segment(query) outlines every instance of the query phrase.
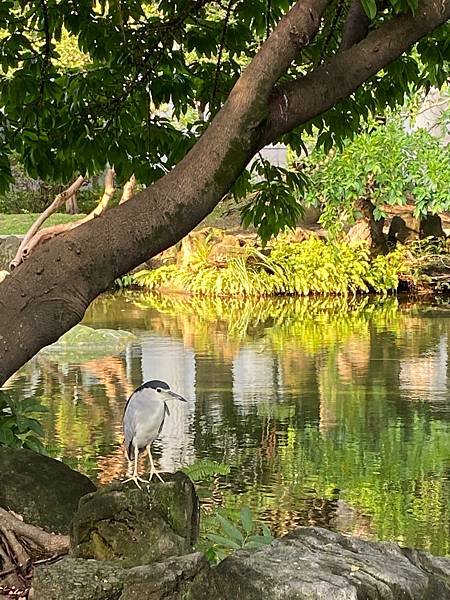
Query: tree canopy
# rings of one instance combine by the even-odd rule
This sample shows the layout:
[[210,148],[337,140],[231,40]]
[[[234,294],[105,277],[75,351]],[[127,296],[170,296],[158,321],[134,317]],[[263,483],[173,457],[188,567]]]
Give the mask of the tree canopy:
[[[229,94],[245,66],[249,63],[282,16],[295,3],[288,0],[187,0],[144,2],[133,0],[92,1],[52,0],[26,1],[5,0],[0,7],[0,59],[2,70],[0,89],[0,188],[10,183],[8,157],[14,150],[32,176],[66,182],[75,175],[100,172],[109,162],[124,182],[133,172],[143,184],[150,184],[176,165],[200,135]],[[350,96],[291,130],[296,123],[289,122],[276,136],[301,153],[307,135],[317,135],[317,144],[327,150],[357,132],[370,115],[383,113],[387,107],[394,107],[415,91],[441,85],[447,79],[450,56],[450,29],[446,23],[365,82]],[[417,0],[362,1],[334,0],[326,3],[321,24],[310,38],[301,31],[296,41],[299,50],[278,81],[283,110],[283,86],[315,71],[340,52],[403,13],[418,15],[421,9]],[[295,27],[289,35],[295,38]]]
[[[369,117],[401,103],[409,93],[443,83],[448,76],[450,49],[449,32],[450,0],[305,0],[290,3],[284,0],[170,1],[161,2],[42,0],[34,2],[8,0],[0,6],[0,62],[3,72],[0,83],[0,172],[4,188],[9,183],[8,158],[15,151],[30,174],[67,181],[76,175],[97,172],[107,164],[113,165],[122,182],[132,173],[148,187],[128,202],[43,245],[0,286],[0,304],[6,320],[0,324],[0,382],[44,345],[50,343],[81,319],[88,304],[117,277],[174,243],[199,223],[231,189],[251,159],[267,144],[280,139],[300,153],[307,135],[317,135],[317,143],[326,150],[352,136]],[[290,205],[274,212],[275,198],[259,194],[249,219],[267,223],[269,230],[296,210]]]

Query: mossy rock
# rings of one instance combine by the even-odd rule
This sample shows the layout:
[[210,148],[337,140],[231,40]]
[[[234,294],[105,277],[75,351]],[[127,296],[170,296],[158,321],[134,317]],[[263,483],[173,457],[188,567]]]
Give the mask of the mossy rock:
[[87,477],[73,470],[63,463],[52,458],[24,449],[17,449],[6,447],[0,447],[0,466],[1,480],[0,491],[0,506],[7,510],[11,510],[21,515],[26,522],[39,526],[51,532],[67,533],[73,516],[78,506],[79,498],[94,491],[96,487]]
[[162,560],[170,556],[181,555],[190,552],[198,536],[199,505],[193,482],[183,473],[179,472],[171,475],[165,474],[166,483],[162,483],[157,480],[148,485],[143,484],[142,491],[132,482],[125,484],[115,483],[102,488],[96,492],[83,498],[73,522],[71,534],[71,552],[74,557],[113,561],[118,561],[127,566],[142,565]]
[[206,560],[199,552],[148,565],[129,568],[109,562],[68,558],[53,565],[40,566],[35,569],[33,579],[33,600],[104,600],[184,600],[188,588],[192,580],[209,569]]
[[117,354],[125,349],[126,346],[136,340],[136,336],[129,331],[109,329],[98,329],[78,324],[62,336],[53,344],[41,350],[42,353],[51,355],[52,358],[56,358],[60,361],[77,362],[83,362],[102,357]]

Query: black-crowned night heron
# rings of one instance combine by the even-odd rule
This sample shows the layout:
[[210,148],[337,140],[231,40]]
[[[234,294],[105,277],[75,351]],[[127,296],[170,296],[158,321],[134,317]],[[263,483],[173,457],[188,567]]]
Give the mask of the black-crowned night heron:
[[[149,482],[150,482],[154,473],[163,483],[163,480],[155,468],[151,453],[151,445],[158,436],[163,426],[166,415],[170,415],[166,401],[171,398],[186,402],[185,398],[172,391],[167,383],[157,380],[152,380],[144,383],[133,392],[129,398],[125,407],[123,419],[124,440],[128,461],[128,475],[132,475],[123,483],[133,480],[140,489],[139,481],[147,483],[147,480],[138,477],[138,457],[139,453],[147,450],[151,468]],[[130,474],[134,462],[133,475]]]

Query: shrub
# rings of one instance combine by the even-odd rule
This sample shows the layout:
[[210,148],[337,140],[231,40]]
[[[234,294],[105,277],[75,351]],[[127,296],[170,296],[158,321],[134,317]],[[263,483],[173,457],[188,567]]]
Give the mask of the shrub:
[[364,243],[331,243],[312,237],[302,242],[291,242],[285,237],[280,237],[272,243],[267,253],[253,247],[248,247],[244,255],[229,259],[225,267],[220,267],[209,261],[209,244],[201,244],[184,267],[172,265],[138,272],[132,277],[137,284],[148,289],[169,289],[175,291],[185,291],[195,294],[232,296],[269,295],[287,294],[291,295],[334,294],[342,295],[375,292],[386,294],[398,287],[398,276],[405,264],[405,250],[400,248],[385,256],[371,258],[368,246]]

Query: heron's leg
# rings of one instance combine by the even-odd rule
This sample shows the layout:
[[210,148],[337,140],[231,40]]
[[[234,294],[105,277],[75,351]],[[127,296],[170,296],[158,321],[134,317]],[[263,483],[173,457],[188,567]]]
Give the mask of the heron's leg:
[[[142,483],[146,483],[148,482],[144,479],[138,476],[138,457],[139,451],[137,447],[135,445],[134,450],[134,468],[133,475],[124,480],[123,483],[125,483],[129,481],[134,481],[138,488],[142,489],[140,485],[139,486],[139,481],[144,482]],[[129,467],[132,465],[131,461],[129,461]]]
[[127,477],[131,477],[133,472],[133,461],[128,459],[128,464],[127,473]]
[[149,458],[151,468],[149,480],[148,481],[150,482],[152,478],[153,474],[154,474],[159,478],[162,483],[166,483],[164,481],[157,470],[156,470],[154,465],[150,448],[150,445],[146,447]]

